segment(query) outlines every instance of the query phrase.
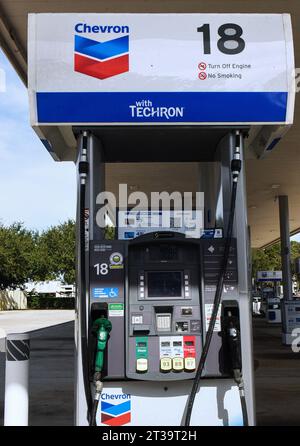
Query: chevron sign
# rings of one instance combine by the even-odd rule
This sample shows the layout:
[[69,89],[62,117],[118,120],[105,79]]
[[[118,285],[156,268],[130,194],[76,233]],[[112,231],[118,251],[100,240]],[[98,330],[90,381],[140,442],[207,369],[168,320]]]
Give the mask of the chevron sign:
[[83,74],[97,78],[102,80],[117,75],[129,71],[129,36],[127,35],[103,42],[98,41],[77,35],[75,35],[75,43],[74,66],[75,71]]
[[111,426],[121,426],[126,424],[131,421],[131,403],[130,399],[120,403],[115,404],[105,401],[101,401],[101,423]]

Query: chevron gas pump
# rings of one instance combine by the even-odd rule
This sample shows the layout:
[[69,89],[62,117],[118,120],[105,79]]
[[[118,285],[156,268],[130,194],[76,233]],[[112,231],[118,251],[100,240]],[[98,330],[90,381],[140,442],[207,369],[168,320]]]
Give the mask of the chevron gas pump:
[[[31,117],[33,127],[49,151],[56,159],[76,161],[78,176],[77,243],[76,366],[76,425],[129,426],[250,425],[255,423],[249,270],[250,266],[245,177],[245,163],[248,155],[261,156],[271,151],[292,122],[294,94],[291,74],[294,67],[291,25],[289,15],[214,14],[37,14],[29,18],[29,46]],[[168,206],[163,198],[174,184],[177,192],[172,195]],[[124,196],[124,184],[129,182],[132,194]],[[192,196],[187,194],[185,187],[191,187]],[[271,65],[277,74],[270,72]]]
[[[228,215],[224,227],[213,230],[202,229],[197,237],[188,236],[188,227],[167,228],[145,224],[141,215],[150,219],[159,216],[162,223],[165,211],[138,210],[118,211],[118,221],[121,227],[116,227],[116,238],[107,240],[103,237],[89,242],[89,250],[85,245],[85,207],[81,198],[85,193],[83,184],[91,173],[87,155],[98,143],[93,134],[85,131],[79,134],[81,156],[78,165],[80,179],[79,204],[80,237],[81,242],[79,280],[82,292],[88,288],[88,301],[84,292],[80,299],[81,329],[88,337],[81,337],[82,364],[85,392],[89,407],[87,416],[90,424],[117,425],[129,424],[156,425],[163,418],[166,425],[215,424],[248,424],[248,411],[246,406],[242,361],[242,353],[251,368],[251,357],[245,357],[240,319],[239,275],[243,277],[241,269],[238,273],[238,246],[241,241],[234,220],[239,177],[242,163],[243,130],[226,131],[220,146],[219,179],[221,183],[227,181],[228,190],[223,189],[224,201],[228,201]],[[90,253],[86,263],[83,259],[82,252]],[[247,240],[243,239],[245,244],[242,252],[245,257]],[[83,325],[88,313],[88,326]],[[124,220],[128,223],[124,230]]]

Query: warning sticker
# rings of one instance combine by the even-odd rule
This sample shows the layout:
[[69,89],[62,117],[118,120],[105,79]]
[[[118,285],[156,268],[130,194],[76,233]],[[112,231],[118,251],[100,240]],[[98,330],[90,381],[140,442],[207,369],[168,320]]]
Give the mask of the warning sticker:
[[[208,330],[209,324],[210,322],[213,309],[213,304],[205,304],[205,313],[206,327],[206,331]],[[221,304],[219,307],[217,316],[214,328],[214,332],[218,332],[221,331]]]
[[114,303],[108,305],[108,313],[109,317],[123,317],[124,315],[124,304],[120,303]]

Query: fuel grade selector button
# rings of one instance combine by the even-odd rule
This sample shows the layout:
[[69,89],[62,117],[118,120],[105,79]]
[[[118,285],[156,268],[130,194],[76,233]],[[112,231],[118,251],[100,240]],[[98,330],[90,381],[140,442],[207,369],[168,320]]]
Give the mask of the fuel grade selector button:
[[145,358],[138,358],[136,362],[136,371],[139,372],[144,373],[142,372],[147,372],[148,368],[148,360]]
[[177,358],[173,358],[173,371],[178,372],[180,372],[184,370],[184,359],[180,357],[175,357]]
[[195,358],[191,357],[189,358],[185,358],[184,361],[184,367],[186,371],[194,371],[196,368],[196,362]]
[[170,372],[172,369],[172,359],[170,358],[165,357],[160,359],[160,370],[163,372]]

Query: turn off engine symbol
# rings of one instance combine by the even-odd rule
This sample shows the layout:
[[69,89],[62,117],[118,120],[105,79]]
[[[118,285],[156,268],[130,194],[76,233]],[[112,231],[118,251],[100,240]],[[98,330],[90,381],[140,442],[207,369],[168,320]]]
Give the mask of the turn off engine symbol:
[[201,62],[198,64],[198,68],[200,71],[198,75],[198,78],[201,80],[205,80],[207,77],[207,75],[205,71],[207,67],[207,64],[205,62]]

